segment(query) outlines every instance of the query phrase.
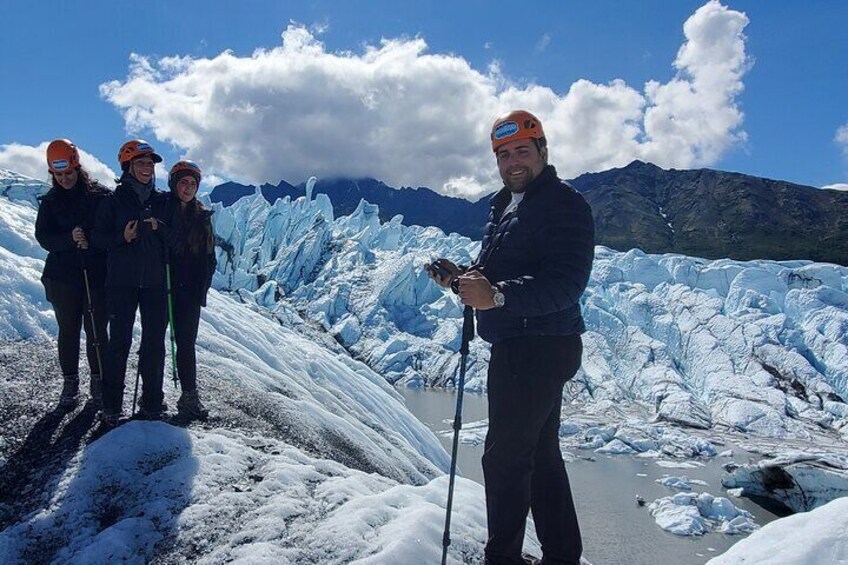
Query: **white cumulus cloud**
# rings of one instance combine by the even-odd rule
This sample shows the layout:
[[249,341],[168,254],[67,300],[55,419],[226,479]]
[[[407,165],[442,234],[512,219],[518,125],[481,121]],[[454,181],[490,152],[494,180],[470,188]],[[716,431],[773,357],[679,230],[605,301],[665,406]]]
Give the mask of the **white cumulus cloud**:
[[848,191],[848,183],[836,183],[834,184],[826,185],[821,188],[826,189],[827,189],[843,191]]
[[838,128],[835,136],[834,140],[841,148],[844,156],[848,159],[848,122],[846,124]]
[[[49,175],[46,159],[46,151],[50,141],[44,141],[37,146],[32,146],[16,143],[0,145],[0,168],[4,168],[29,177],[49,181]],[[114,186],[115,172],[91,154],[82,149],[78,148],[80,155],[80,164],[89,174],[92,178],[109,187]]]
[[579,79],[564,94],[540,84],[520,85],[501,74],[497,62],[480,72],[461,56],[429,53],[424,39],[386,39],[357,53],[328,51],[314,32],[293,23],[282,33],[282,45],[241,57],[227,51],[213,58],[132,56],[128,77],[101,85],[101,94],[121,111],[130,132],[152,132],[158,140],[171,143],[215,175],[251,183],[304,180],[310,176],[372,176],[396,186],[428,186],[447,193],[473,198],[500,185],[487,137],[495,116],[519,107],[535,112],[543,122],[550,145],[551,160],[563,178],[623,165],[638,157],[668,168],[711,165],[736,143],[745,140],[738,100],[749,65],[743,32],[748,17],[713,0],[698,9],[684,24],[684,41],[673,63],[677,75],[667,83],[649,81],[639,90],[619,79],[603,85]]

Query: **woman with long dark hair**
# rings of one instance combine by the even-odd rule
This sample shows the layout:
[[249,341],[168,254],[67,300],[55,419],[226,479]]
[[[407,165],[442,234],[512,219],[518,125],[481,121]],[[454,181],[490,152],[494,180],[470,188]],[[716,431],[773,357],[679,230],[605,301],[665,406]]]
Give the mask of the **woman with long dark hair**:
[[211,220],[211,213],[196,197],[202,177],[201,169],[193,162],[184,160],[177,163],[170,170],[168,185],[171,191],[171,205],[179,209],[180,230],[183,236],[181,247],[171,256],[174,335],[176,343],[176,363],[182,393],[177,404],[179,414],[190,419],[207,419],[208,411],[201,402],[197,387],[196,346],[201,308],[206,306],[206,298],[217,263],[215,253],[215,240]]
[[46,156],[52,187],[40,200],[35,229],[35,235],[40,245],[48,252],[42,277],[47,299],[52,303],[58,326],[58,350],[60,367],[63,374],[63,387],[59,402],[60,407],[68,409],[77,404],[79,392],[79,363],[81,326],[86,330],[86,351],[90,374],[90,393],[92,401],[99,406],[102,400],[102,354],[107,342],[106,328],[107,318],[104,295],[105,265],[105,253],[89,246],[98,205],[112,193],[91,179],[89,175],[80,165],[78,148],[68,139],[56,139],[48,145]]

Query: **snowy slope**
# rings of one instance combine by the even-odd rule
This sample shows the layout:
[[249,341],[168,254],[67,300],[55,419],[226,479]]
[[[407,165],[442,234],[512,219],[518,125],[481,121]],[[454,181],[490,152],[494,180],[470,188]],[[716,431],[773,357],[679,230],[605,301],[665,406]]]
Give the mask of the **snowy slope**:
[[841,498],[810,512],[794,515],[772,522],[746,539],[741,541],[724,554],[709,561],[707,565],[770,565],[779,563],[781,565],[820,565],[848,563],[848,498]]
[[[29,490],[24,502],[38,509],[17,517],[13,508],[0,506],[0,517],[7,527],[0,534],[0,562],[62,562],[97,563],[162,561],[324,563],[390,563],[412,554],[411,563],[432,563],[440,556],[448,457],[435,436],[407,410],[398,394],[366,365],[320,344],[303,321],[284,326],[279,316],[297,317],[293,311],[271,313],[239,295],[225,296],[213,290],[201,321],[198,355],[204,380],[228,391],[228,399],[209,398],[223,416],[202,427],[178,428],[161,423],[132,422],[71,453],[55,479],[42,481],[43,490]],[[38,282],[44,256],[33,240],[34,209],[30,198],[12,200],[0,197],[0,269],[4,340],[26,339],[19,347],[55,337],[55,321]],[[486,533],[482,487],[461,479],[455,492],[464,515],[454,517],[452,563],[479,562]],[[15,395],[29,376],[15,372],[0,381],[0,404]],[[6,454],[20,439],[0,436],[0,449]],[[33,407],[50,404],[51,399],[29,397]],[[86,407],[69,417],[84,419]],[[246,421],[258,422],[254,427],[234,425]],[[47,413],[38,425],[53,417]]]

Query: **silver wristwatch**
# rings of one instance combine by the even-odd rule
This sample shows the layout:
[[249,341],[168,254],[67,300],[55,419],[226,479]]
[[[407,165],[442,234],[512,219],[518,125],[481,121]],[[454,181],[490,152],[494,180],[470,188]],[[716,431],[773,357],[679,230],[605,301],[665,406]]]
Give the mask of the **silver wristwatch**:
[[494,303],[496,308],[502,308],[505,304],[505,295],[496,287],[494,287],[495,292],[493,298]]

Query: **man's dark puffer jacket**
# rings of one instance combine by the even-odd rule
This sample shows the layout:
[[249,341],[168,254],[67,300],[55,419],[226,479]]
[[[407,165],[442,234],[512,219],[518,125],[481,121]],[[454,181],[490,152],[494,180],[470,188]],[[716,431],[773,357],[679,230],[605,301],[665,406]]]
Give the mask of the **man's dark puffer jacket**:
[[478,268],[505,296],[505,307],[476,312],[480,338],[494,344],[507,339],[526,336],[579,334],[585,331],[579,301],[588,283],[594,255],[594,224],[590,208],[584,198],[567,183],[559,179],[553,166],[548,165],[527,187],[524,198],[515,211],[498,221],[511,198],[510,192],[505,188],[494,195],[480,254],[472,268]]
[[[178,218],[174,217],[168,204],[169,196],[154,189],[143,206],[132,187],[122,183],[118,185],[112,197],[104,201],[98,210],[93,239],[94,246],[107,251],[107,267],[106,286],[145,288],[166,288],[165,268],[166,254],[179,245],[180,236]],[[127,244],[123,234],[126,224],[132,220],[139,220],[139,237]],[[159,228],[154,232],[144,219],[153,217],[160,221]]]

